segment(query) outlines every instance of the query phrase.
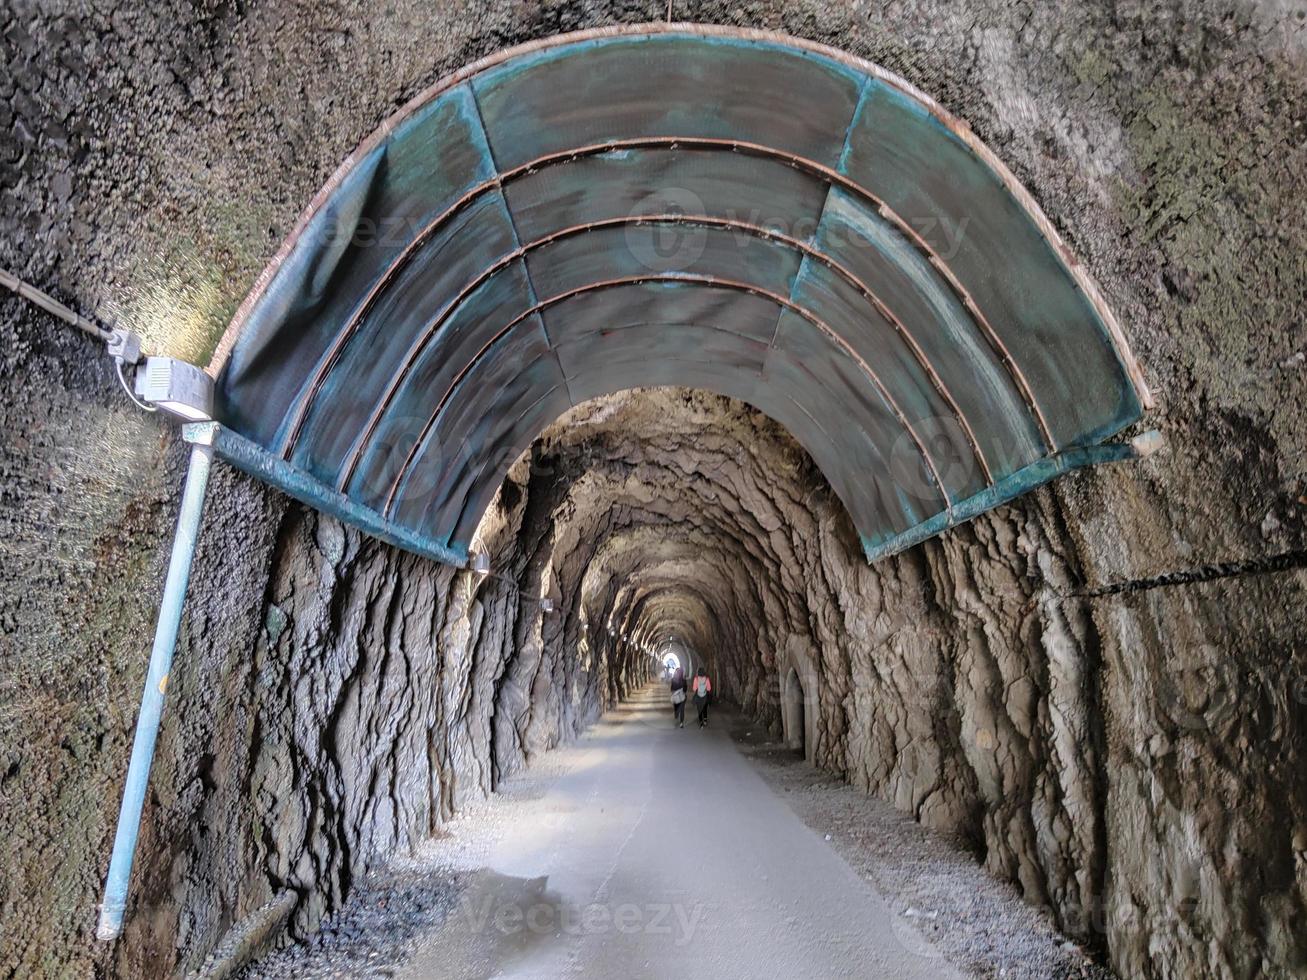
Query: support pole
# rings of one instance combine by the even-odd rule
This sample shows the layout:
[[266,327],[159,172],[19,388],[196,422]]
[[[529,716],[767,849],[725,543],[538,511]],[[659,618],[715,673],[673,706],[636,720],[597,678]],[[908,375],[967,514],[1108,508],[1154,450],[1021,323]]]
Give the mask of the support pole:
[[197,540],[210,470],[214,452],[212,445],[194,444],[191,448],[190,460],[141,704],[96,935],[99,940],[112,941],[120,935],[144,801],[193,557]]

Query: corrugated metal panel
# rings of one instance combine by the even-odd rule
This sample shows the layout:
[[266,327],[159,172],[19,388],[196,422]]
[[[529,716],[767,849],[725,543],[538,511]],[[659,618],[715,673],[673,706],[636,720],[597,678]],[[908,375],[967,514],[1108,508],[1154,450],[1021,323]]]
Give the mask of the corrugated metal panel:
[[796,169],[784,160],[739,153],[654,146],[640,149],[616,150],[564,161],[519,177],[506,185],[505,193],[523,241],[536,241],[559,229],[595,221],[676,211],[702,214],[759,226],[764,225],[805,236],[815,228],[828,193],[828,185],[817,177]]
[[409,229],[421,227],[443,213],[471,187],[492,177],[493,169],[470,90],[460,86],[416,107],[382,142],[355,155],[355,161],[320,201],[313,221],[298,234],[288,255],[260,294],[258,309],[248,310],[222,380],[228,421],[263,445],[272,445],[318,362],[370,288],[401,254],[412,236]]
[[450,337],[459,310],[477,308],[474,297],[462,295],[467,285],[477,280],[485,268],[515,247],[512,226],[500,197],[491,194],[474,202],[433,234],[423,248],[414,252],[370,302],[360,306],[336,338],[336,359],[297,435],[292,461],[331,485],[337,485],[339,467],[365,427],[374,405],[357,394],[383,391],[414,353],[414,344],[432,328]]
[[1140,417],[1148,396],[1113,318],[1024,191],[969,131],[905,83],[839,52],[777,36],[712,28],[652,27],[563,37],[498,56],[435,87],[385,125],[331,180],[233,322],[219,380],[222,421],[288,462],[298,482],[315,481],[422,540],[462,553],[506,470],[546,424],[578,401],[628,387],[669,383],[701,387],[746,400],[787,426],[826,474],[873,555],[1061,470],[1059,451],[1100,441]]

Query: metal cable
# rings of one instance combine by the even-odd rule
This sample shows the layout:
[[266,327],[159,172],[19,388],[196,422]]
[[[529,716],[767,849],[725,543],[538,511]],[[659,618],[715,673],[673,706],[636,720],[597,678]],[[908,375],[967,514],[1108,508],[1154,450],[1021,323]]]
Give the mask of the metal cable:
[[1307,550],[1292,550],[1286,552],[1236,561],[1217,562],[1206,565],[1168,572],[1146,578],[1114,582],[1095,587],[1086,587],[1074,590],[1067,597],[1097,598],[1170,586],[1207,582],[1233,577],[1264,574],[1307,567]]
[[484,579],[494,579],[513,586],[517,591],[517,599],[542,605],[546,602],[553,603],[549,596],[536,596],[523,591],[515,578],[503,573],[491,571],[478,573]]
[[147,412],[153,413],[158,411],[157,407],[144,402],[135,395],[125,378],[123,370],[123,363],[121,359],[115,358],[115,362],[116,374],[123,391],[127,394],[128,398],[139,408]]
[[69,324],[103,341],[108,341],[112,336],[112,331],[82,316],[56,300],[46,293],[26,282],[4,269],[0,267],[0,284],[20,297],[41,308]]

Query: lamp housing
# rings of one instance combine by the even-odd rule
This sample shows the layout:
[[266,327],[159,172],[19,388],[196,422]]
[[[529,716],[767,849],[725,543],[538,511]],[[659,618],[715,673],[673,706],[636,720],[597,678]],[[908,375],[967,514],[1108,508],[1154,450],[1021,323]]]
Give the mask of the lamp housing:
[[141,399],[176,417],[189,422],[211,421],[213,417],[214,388],[212,378],[197,366],[170,357],[152,356],[145,358],[137,370],[135,378],[135,393]]

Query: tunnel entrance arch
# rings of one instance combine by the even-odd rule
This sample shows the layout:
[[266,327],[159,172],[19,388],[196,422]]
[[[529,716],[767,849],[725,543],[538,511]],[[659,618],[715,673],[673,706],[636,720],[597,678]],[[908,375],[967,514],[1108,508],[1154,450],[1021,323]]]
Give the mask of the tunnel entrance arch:
[[[842,51],[773,33],[696,25],[655,24],[553,37],[496,54],[435,84],[386,121],[328,180],[238,310],[209,367],[216,378],[215,420],[186,427],[194,447],[178,537],[151,664],[167,676],[209,463],[214,454],[324,512],[419,555],[489,574],[489,555],[471,553],[476,529],[512,464],[567,409],[601,395],[660,384],[699,388],[745,402],[780,423],[809,455],[847,511],[868,560],[894,554],[1079,466],[1135,457],[1156,442],[1108,443],[1152,406],[1142,373],[1102,295],[1026,190],[967,126],[902,78]],[[103,917],[120,917],[164,684],[154,680],[129,776]],[[812,759],[818,676],[798,671],[803,720],[790,722]]]
[[[494,55],[435,84],[383,124],[329,179],[237,312],[209,367],[216,378],[216,420],[186,427],[194,449],[174,563],[186,567],[213,454],[323,511],[414,553],[489,574],[488,554],[470,554],[475,531],[509,469],[549,424],[583,401],[631,388],[674,384],[738,398],[779,422],[809,454],[849,514],[868,560],[894,554],[1079,466],[1134,457],[1149,443],[1107,443],[1151,407],[1150,395],[1122,331],[1094,284],[1024,188],[968,127],[903,79],[841,51],[769,32],[662,23],[549,38]],[[155,662],[167,675],[186,572],[166,592]],[[139,817],[149,760],[135,757],[122,813]],[[804,750],[812,758],[816,676],[802,672]],[[124,890],[134,832],[116,842],[110,878]]]
[[[389,120],[332,176],[238,312],[210,367],[218,376],[218,453],[300,498],[402,546],[448,562],[465,563],[475,528],[510,466],[548,424],[576,404],[605,393],[661,383],[697,387],[745,401],[780,422],[810,454],[851,516],[869,560],[894,553],[1075,467],[1137,455],[1139,447],[1104,443],[1150,407],[1150,396],[1122,332],[1094,285],[1024,188],[964,124],[901,78],[841,51],[772,33],[693,25],[655,25],[567,34],[501,52],[435,84]],[[649,73],[658,76],[658,101],[649,101]]]

